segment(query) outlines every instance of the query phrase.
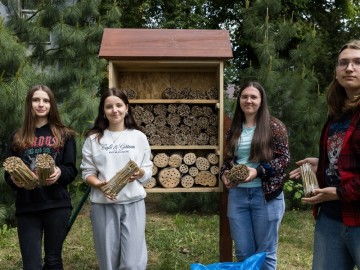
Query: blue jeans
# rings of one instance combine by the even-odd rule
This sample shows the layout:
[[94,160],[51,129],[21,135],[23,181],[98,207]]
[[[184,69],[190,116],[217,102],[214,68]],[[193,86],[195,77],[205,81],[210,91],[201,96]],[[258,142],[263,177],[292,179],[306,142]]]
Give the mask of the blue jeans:
[[261,270],[272,270],[276,269],[278,238],[278,232],[283,215],[285,211],[285,205],[283,193],[269,202],[266,202],[261,187],[255,188],[237,188],[229,189],[228,200],[228,214],[231,236],[234,241],[235,247],[235,254],[238,261],[242,261],[254,254],[260,252],[266,252],[266,258]]
[[[59,269],[63,269],[62,256],[62,249],[66,234],[67,227],[71,212],[71,208],[58,208],[17,215],[18,234],[19,242],[23,263],[23,270]],[[42,241],[44,235],[44,249],[45,255],[44,262],[44,266],[42,266]]]
[[325,214],[320,211],[320,215],[317,218],[314,235],[314,239],[313,270],[353,270],[355,265],[360,269],[360,227],[352,227],[346,226],[341,222],[328,218]]

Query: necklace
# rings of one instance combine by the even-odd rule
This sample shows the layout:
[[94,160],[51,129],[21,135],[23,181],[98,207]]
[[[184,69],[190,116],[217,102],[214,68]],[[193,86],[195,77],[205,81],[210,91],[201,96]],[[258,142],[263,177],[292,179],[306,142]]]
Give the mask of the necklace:
[[111,137],[113,141],[114,144],[121,136],[122,135],[122,131],[117,132],[120,133],[116,138],[115,136],[114,138],[113,133],[116,133],[109,130]]

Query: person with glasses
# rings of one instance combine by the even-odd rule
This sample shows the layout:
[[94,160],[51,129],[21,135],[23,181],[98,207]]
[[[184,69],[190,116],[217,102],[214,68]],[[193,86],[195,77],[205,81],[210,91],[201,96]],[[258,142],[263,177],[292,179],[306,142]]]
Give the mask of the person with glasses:
[[[333,269],[352,270],[356,266],[360,270],[360,40],[355,40],[346,44],[340,49],[333,79],[329,86],[327,94],[328,119],[322,130],[319,146],[319,157],[306,158],[297,162],[299,166],[307,162],[311,164],[312,169],[316,174],[320,188],[314,190],[315,196],[302,199],[304,203],[313,204],[313,212],[316,219],[316,224],[314,234],[314,249],[312,270]],[[290,178],[300,179],[300,169],[298,168],[290,172]]]
[[[270,115],[268,107],[264,88],[257,82],[247,82],[240,90],[237,98],[235,112],[231,126],[226,135],[227,141],[224,155],[226,160],[221,168],[222,181],[228,189],[228,207],[227,214],[229,222],[231,236],[234,241],[236,258],[239,263],[258,252],[266,252],[265,260],[261,270],[275,270],[277,261],[278,233],[281,221],[285,211],[285,206],[283,190],[283,185],[286,174],[285,170],[289,164],[290,158],[287,130],[285,126],[281,121]],[[235,163],[247,166],[248,176],[242,183],[231,182],[227,173]]]

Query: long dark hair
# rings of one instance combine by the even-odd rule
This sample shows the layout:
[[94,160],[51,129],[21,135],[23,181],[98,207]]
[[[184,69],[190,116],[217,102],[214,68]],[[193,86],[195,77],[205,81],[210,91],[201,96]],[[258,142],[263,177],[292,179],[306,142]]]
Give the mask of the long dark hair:
[[50,105],[50,110],[48,116],[48,122],[50,126],[51,131],[55,138],[55,142],[54,146],[55,148],[63,146],[65,141],[68,136],[72,136],[76,134],[75,131],[67,127],[62,123],[58,110],[54,95],[52,91],[48,86],[44,85],[34,85],[28,92],[25,101],[25,107],[23,123],[20,129],[15,133],[12,147],[15,150],[21,150],[33,145],[34,141],[37,116],[32,108],[32,100],[33,96],[36,91],[41,90],[47,93],[49,97]]
[[[334,75],[333,79],[328,88],[327,95],[327,102],[329,114],[331,117],[338,118],[350,111],[358,107],[360,100],[360,96],[356,96],[353,101],[348,99],[345,89],[338,81],[336,77],[336,71],[334,71]],[[360,40],[353,40],[343,45],[339,51],[338,57],[342,51],[346,49],[353,49],[360,50]]]
[[98,108],[98,114],[95,120],[94,125],[85,135],[88,136],[93,134],[97,134],[98,142],[102,138],[104,134],[104,130],[109,127],[109,122],[107,118],[104,118],[104,106],[106,98],[110,96],[115,96],[121,99],[125,104],[128,108],[127,114],[124,119],[124,124],[126,128],[131,129],[135,129],[140,130],[140,128],[136,122],[134,117],[132,113],[132,109],[130,105],[127,97],[124,92],[117,88],[113,87],[108,89],[102,94]]
[[268,108],[266,96],[264,88],[257,82],[251,81],[243,85],[238,94],[235,111],[229,134],[230,138],[229,143],[227,144],[225,153],[228,158],[233,159],[236,147],[242,131],[242,125],[245,121],[245,115],[240,105],[240,100],[241,94],[245,88],[252,86],[257,89],[260,93],[261,99],[261,103],[257,113],[256,114],[256,126],[254,134],[251,145],[249,160],[253,162],[268,161],[272,160],[273,154],[273,140],[271,128],[270,123],[271,116]]

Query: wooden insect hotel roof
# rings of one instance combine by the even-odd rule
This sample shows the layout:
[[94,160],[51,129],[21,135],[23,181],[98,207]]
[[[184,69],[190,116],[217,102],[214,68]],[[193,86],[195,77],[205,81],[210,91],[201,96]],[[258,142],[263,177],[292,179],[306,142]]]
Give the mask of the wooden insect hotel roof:
[[103,36],[99,53],[99,57],[110,60],[135,60],[139,59],[158,60],[225,60],[233,57],[229,34],[228,30],[181,29],[134,29],[104,28]]

